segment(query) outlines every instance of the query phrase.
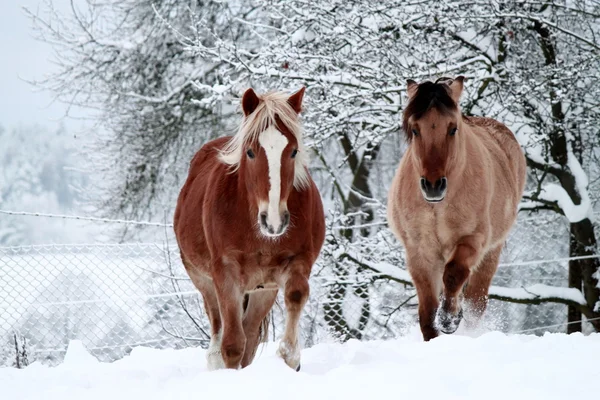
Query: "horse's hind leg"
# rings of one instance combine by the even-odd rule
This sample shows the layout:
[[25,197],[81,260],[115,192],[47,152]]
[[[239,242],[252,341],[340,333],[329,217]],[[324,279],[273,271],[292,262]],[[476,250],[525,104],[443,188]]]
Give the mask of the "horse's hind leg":
[[465,283],[469,277],[471,268],[479,262],[481,255],[481,251],[483,240],[482,235],[472,235],[461,238],[457,245],[451,258],[445,267],[443,276],[444,290],[442,303],[438,310],[436,317],[436,324],[442,332],[449,334],[454,333],[458,327],[462,318],[462,309],[460,303],[460,295]]
[[212,281],[208,278],[196,272],[186,265],[186,268],[195,286],[202,294],[205,311],[209,319],[211,330],[211,337],[209,347],[206,354],[207,360],[207,366],[209,370],[223,369],[225,366],[221,352],[222,330],[221,318],[215,289]]
[[468,327],[472,328],[476,326],[486,310],[488,302],[488,291],[492,280],[497,270],[500,257],[503,246],[501,245],[486,254],[475,272],[471,274],[464,291],[465,306],[469,313],[469,317],[466,321]]
[[284,297],[286,308],[286,323],[284,335],[279,347],[277,353],[285,361],[288,366],[297,371],[300,369],[300,347],[298,341],[298,329],[301,313],[308,299],[310,289],[309,288],[308,277],[310,273],[310,266],[297,262],[288,266],[289,272],[284,284]]
[[262,290],[249,294],[248,303],[246,311],[243,320],[243,326],[246,337],[246,345],[243,357],[242,356],[241,367],[243,368],[251,364],[255,356],[261,338],[267,334],[267,327],[263,326],[263,322],[267,320],[268,315],[276,299],[278,290]]

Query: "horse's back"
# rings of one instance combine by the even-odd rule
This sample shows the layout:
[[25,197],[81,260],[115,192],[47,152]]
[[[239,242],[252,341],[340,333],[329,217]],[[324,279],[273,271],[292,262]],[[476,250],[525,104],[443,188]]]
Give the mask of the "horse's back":
[[525,183],[526,171],[526,163],[523,151],[514,134],[506,125],[494,119],[485,117],[465,117],[464,119],[467,124],[479,134],[485,144],[488,150],[493,153],[494,158],[501,164],[502,170],[509,168],[511,173],[509,174],[514,182],[515,195],[520,197]]

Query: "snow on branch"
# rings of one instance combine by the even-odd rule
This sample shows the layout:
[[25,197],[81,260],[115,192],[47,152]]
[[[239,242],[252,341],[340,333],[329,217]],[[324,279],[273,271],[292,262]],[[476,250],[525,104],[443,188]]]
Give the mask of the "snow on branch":
[[[538,193],[537,197],[541,202],[550,203],[556,203],[570,222],[576,223],[588,218],[593,221],[593,212],[592,203],[588,191],[588,179],[581,165],[571,150],[568,150],[568,161],[567,165],[572,176],[574,177],[577,190],[581,200],[579,204],[575,204],[572,198],[563,187],[557,184],[551,183],[544,185]],[[524,207],[528,204],[522,204],[521,207]]]
[[572,223],[576,223],[588,218],[592,219],[591,206],[591,202],[588,195],[586,198],[582,198],[582,202],[577,205],[575,204],[564,188],[557,184],[546,184],[541,190],[538,197],[542,200],[549,202],[556,202],[567,218]]
[[494,299],[511,302],[522,302],[528,304],[538,304],[544,302],[555,302],[567,304],[575,303],[584,306],[587,304],[581,291],[575,288],[570,288],[558,287],[541,284],[536,284],[527,287],[517,288],[510,288],[495,286],[491,286],[489,290],[489,297]]
[[[489,290],[489,298],[507,302],[526,304],[537,304],[549,302],[588,307],[583,295],[580,290],[573,288],[558,287],[541,284],[536,284],[527,287],[517,288],[511,288],[496,286],[491,286]],[[347,258],[374,272],[381,274],[380,277],[392,280],[407,285],[413,285],[412,279],[407,271],[385,262],[380,262],[374,265],[367,264],[347,254]]]

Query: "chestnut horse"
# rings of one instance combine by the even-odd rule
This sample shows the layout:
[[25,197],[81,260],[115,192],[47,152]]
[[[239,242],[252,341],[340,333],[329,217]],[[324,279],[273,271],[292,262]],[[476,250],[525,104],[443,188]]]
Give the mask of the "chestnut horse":
[[299,118],[304,92],[303,88],[291,96],[276,91],[259,96],[250,88],[244,93],[241,103],[244,116],[236,134],[231,137],[222,137],[204,144],[191,161],[188,177],[179,195],[174,218],[174,228],[183,263],[192,281],[202,295],[211,327],[211,341],[206,355],[209,370],[224,368],[238,369],[246,367],[253,361],[259,342],[266,340],[269,314],[280,288],[283,292],[287,314],[284,334],[277,353],[293,369],[300,369],[300,349],[298,341],[298,326],[301,313],[309,295],[309,276],[323,244],[325,232],[325,218],[320,194],[308,171],[308,158],[303,143],[302,127]]
[[408,79],[408,102],[403,114],[403,127],[409,147],[400,161],[388,195],[388,218],[391,229],[403,245],[406,251],[408,269],[417,291],[419,306],[418,312],[421,331],[426,341],[436,337],[440,331],[450,334],[456,332],[463,315],[461,300],[465,300],[465,312],[469,312],[468,325],[472,326],[479,321],[487,306],[488,290],[496,270],[505,240],[515,221],[526,178],[526,164],[523,152],[512,132],[503,124],[490,118],[463,116],[459,106],[464,77],[460,76],[455,79],[444,78],[419,84]]

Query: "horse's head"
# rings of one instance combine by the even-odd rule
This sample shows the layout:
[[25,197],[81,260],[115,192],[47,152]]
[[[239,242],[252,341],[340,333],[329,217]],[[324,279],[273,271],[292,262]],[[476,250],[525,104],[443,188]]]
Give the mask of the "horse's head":
[[[259,229],[263,236],[274,238],[284,234],[290,223],[291,218],[287,205],[288,198],[294,188],[300,190],[308,184],[308,173],[306,169],[306,156],[302,141],[302,133],[298,115],[301,111],[304,88],[290,96],[278,92],[265,94],[260,97],[250,88],[244,94],[241,101],[244,118],[239,134],[241,136],[236,145],[235,136],[229,150],[234,150],[231,154],[237,153],[239,176],[246,189],[251,211],[256,213],[256,218]],[[222,158],[227,162],[227,152]],[[240,149],[234,149],[237,144]]]
[[428,81],[418,84],[412,80],[408,80],[407,84],[408,102],[404,112],[403,128],[410,146],[410,155],[419,172],[419,185],[426,202],[439,202],[444,199],[449,184],[448,177],[456,163],[461,134],[461,112],[458,104],[463,88],[463,75],[454,79],[442,78],[433,83]]

